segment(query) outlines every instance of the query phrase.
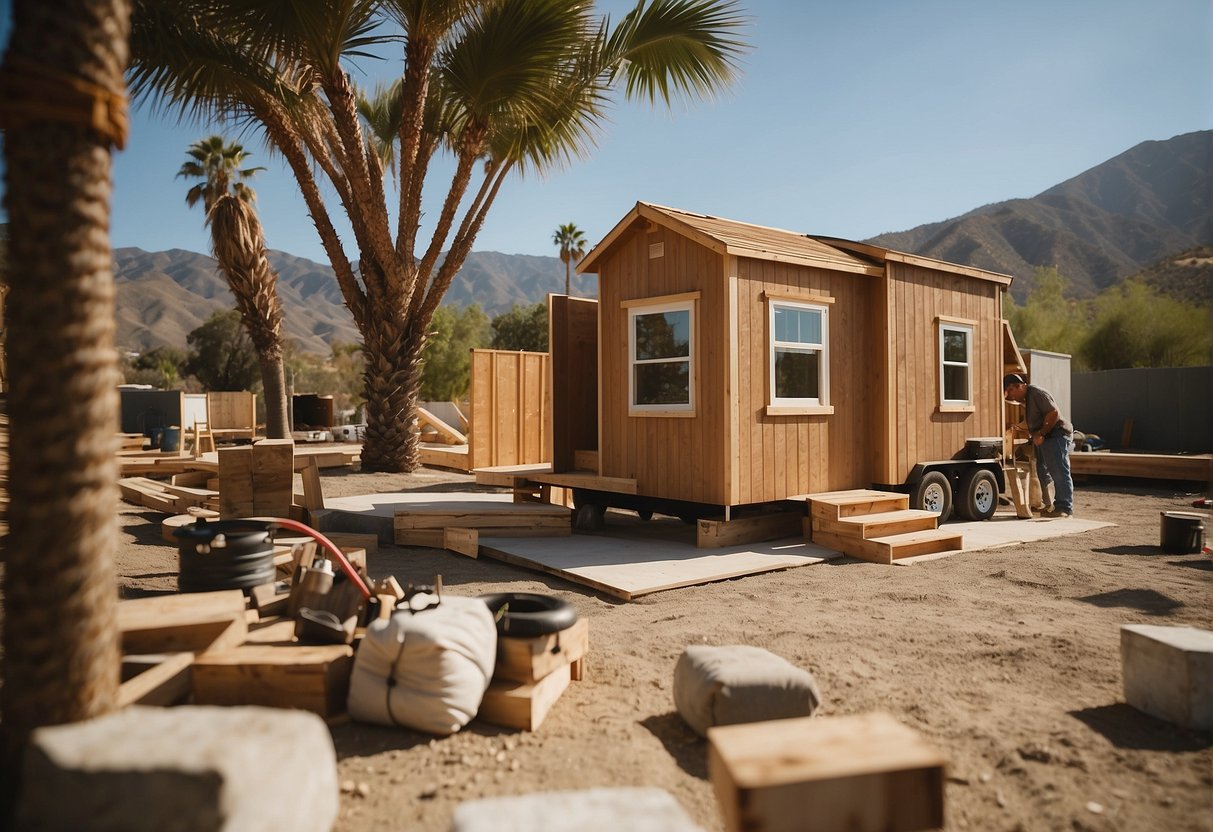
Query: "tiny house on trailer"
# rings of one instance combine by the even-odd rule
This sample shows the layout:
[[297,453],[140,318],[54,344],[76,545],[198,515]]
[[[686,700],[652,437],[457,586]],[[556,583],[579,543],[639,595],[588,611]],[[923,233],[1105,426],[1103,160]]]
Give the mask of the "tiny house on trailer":
[[801,495],[869,487],[907,491],[911,506],[980,519],[992,514],[1002,487],[1004,341],[1012,343],[1000,310],[1011,277],[865,244],[763,227],[639,202],[581,262],[577,271],[598,273],[599,301],[553,298],[553,474],[584,472],[564,479],[573,488],[579,526],[592,527],[608,505],[690,518],[720,515]]

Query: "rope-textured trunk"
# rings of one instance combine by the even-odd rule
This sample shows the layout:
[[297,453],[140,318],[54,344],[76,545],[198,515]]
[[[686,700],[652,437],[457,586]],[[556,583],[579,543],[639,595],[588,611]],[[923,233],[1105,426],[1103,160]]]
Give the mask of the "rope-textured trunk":
[[212,236],[212,250],[234,296],[244,324],[258,356],[266,407],[266,434],[268,438],[285,438],[289,436],[288,414],[283,362],[282,328],[283,312],[277,289],[277,276],[269,265],[263,230],[255,211],[246,202],[226,193],[216,201],[208,215]]
[[416,409],[421,380],[420,361],[425,340],[395,320],[370,321],[364,336],[366,417],[366,434],[361,455],[361,468],[365,471],[396,472],[412,472],[420,465],[419,433],[414,429]]
[[[3,740],[3,810],[0,827],[11,817],[19,772],[18,758],[33,728],[94,718],[116,708],[120,657],[116,618],[117,593],[111,556],[117,544],[116,442],[119,374],[114,346],[114,286],[108,229],[111,161],[109,139],[55,111],[30,106],[31,117],[9,121],[4,142],[9,228],[8,360],[10,383],[8,406],[10,438],[9,533],[5,541],[3,657],[3,686],[0,690],[0,736]],[[57,76],[67,74],[108,90],[122,90],[130,6],[123,0],[16,0],[6,71],[17,59]],[[61,95],[46,103],[69,103],[71,93]],[[64,89],[51,80],[47,89]]]

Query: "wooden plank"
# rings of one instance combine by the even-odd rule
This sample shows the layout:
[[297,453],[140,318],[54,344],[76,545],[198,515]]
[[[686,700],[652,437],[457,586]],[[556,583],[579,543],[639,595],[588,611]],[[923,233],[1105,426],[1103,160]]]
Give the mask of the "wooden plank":
[[473,558],[479,558],[479,533],[476,529],[462,528],[443,528],[443,548]]
[[570,627],[557,633],[526,638],[503,636],[498,638],[494,678],[529,683],[540,681],[563,665],[570,665],[582,659],[589,650],[589,625],[586,619],[580,618]]
[[1209,482],[1213,476],[1213,455],[1208,454],[1178,455],[1108,452],[1075,452],[1070,455],[1071,470],[1074,475],[1117,476],[1134,478],[1167,479]]
[[294,442],[290,439],[263,439],[252,445],[253,514],[260,516],[289,517],[293,498],[294,464]]
[[491,724],[520,730],[533,731],[540,726],[555,703],[567,688],[571,679],[570,666],[565,663],[537,683],[524,683],[496,678],[489,684],[476,717]]
[[472,528],[495,527],[499,528],[518,527],[545,528],[558,528],[570,524],[571,513],[565,507],[534,503],[506,503],[498,507],[483,504],[479,507],[470,507],[466,510],[452,509],[433,510],[419,509],[398,510],[394,517],[394,529],[439,529],[451,527]]
[[466,435],[455,429],[423,407],[417,406],[416,410],[420,424],[424,430],[427,426],[434,430],[440,438],[439,440],[448,444],[467,444],[468,440]]
[[194,654],[188,651],[155,657],[159,660],[120,685],[117,704],[120,709],[131,705],[168,706],[179,704],[188,697],[192,685],[191,670]]
[[213,652],[196,658],[193,669],[193,691],[195,705],[256,705],[309,710],[323,717],[333,717],[345,712],[350,673],[353,662],[353,649],[348,645],[296,645],[250,644],[219,652]]
[[788,512],[728,520],[719,520],[702,519],[697,522],[697,548],[709,548],[780,539],[788,537],[796,537],[801,535],[803,512]]
[[245,596],[241,590],[224,590],[215,592],[188,593],[124,600],[118,603],[118,625],[124,653],[200,652],[210,649],[222,649],[241,642],[247,633]]
[[325,506],[319,466],[317,461],[313,456],[302,472],[303,499],[301,505],[310,511],[323,510]]
[[225,519],[251,516],[257,513],[254,508],[253,463],[253,446],[221,447],[217,452],[220,487],[220,515]]
[[632,478],[612,477],[569,472],[565,473],[537,474],[531,477],[532,481],[570,488],[582,488],[628,494],[638,494],[637,480]]
[[944,773],[946,758],[915,732],[881,711],[862,715],[788,719],[708,728],[708,771],[728,832],[757,829],[779,832],[802,829],[809,820],[814,828],[860,830],[908,830],[941,828],[944,822]]

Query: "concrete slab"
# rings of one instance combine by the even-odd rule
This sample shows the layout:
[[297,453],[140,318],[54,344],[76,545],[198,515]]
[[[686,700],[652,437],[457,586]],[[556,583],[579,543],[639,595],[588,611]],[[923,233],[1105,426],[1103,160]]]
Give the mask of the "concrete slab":
[[663,790],[654,788],[598,788],[578,791],[543,792],[511,797],[496,797],[467,801],[456,807],[452,819],[452,832],[532,832],[539,829],[548,832],[615,832],[622,829],[631,832],[702,832],[702,828],[693,822],[673,797]]
[[[554,538],[479,538],[483,555],[526,568],[549,573],[625,600],[664,590],[817,563],[844,556],[835,550],[797,538],[764,543],[707,549],[696,548],[695,527],[661,515],[646,523],[630,512],[611,510],[602,533]],[[512,494],[487,492],[408,492],[329,499],[317,526],[322,530],[375,531],[385,543],[394,540],[393,519],[397,509],[416,506],[465,512],[478,501],[496,507],[513,501]],[[1114,524],[1077,518],[1018,520],[1012,512],[1002,511],[986,522],[947,523],[945,529],[964,534],[964,550],[895,560],[895,565],[906,565],[967,552],[1084,532]]]
[[18,801],[18,829],[53,829],[205,832],[240,829],[330,830],[337,817],[338,803],[336,756],[329,730],[321,718],[307,712],[270,708],[244,707],[230,708],[185,706],[172,709],[134,706],[94,720],[37,729],[33,733],[24,764],[23,789]]
[[1121,655],[1125,702],[1143,712],[1183,727],[1213,732],[1213,632],[1189,626],[1125,625],[1121,627]]

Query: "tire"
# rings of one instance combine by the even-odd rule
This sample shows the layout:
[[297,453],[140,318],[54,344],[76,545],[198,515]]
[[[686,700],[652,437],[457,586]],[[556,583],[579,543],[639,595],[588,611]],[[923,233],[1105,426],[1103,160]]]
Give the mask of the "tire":
[[586,502],[577,506],[574,512],[573,521],[574,530],[582,532],[596,532],[601,531],[604,525],[605,508],[598,504]]
[[953,504],[953,498],[950,480],[946,475],[939,471],[927,471],[913,489],[910,496],[910,508],[935,512],[939,517],[939,524],[944,523],[950,518]]
[[998,490],[997,481],[993,473],[983,468],[975,468],[962,475],[956,505],[958,514],[967,520],[982,521],[989,519],[998,507]]
[[[480,596],[496,619],[497,633],[502,636],[527,637],[545,635],[562,631],[573,625],[577,620],[577,614],[571,605],[557,597],[533,593],[494,593]],[[504,614],[497,616],[504,606]]]

